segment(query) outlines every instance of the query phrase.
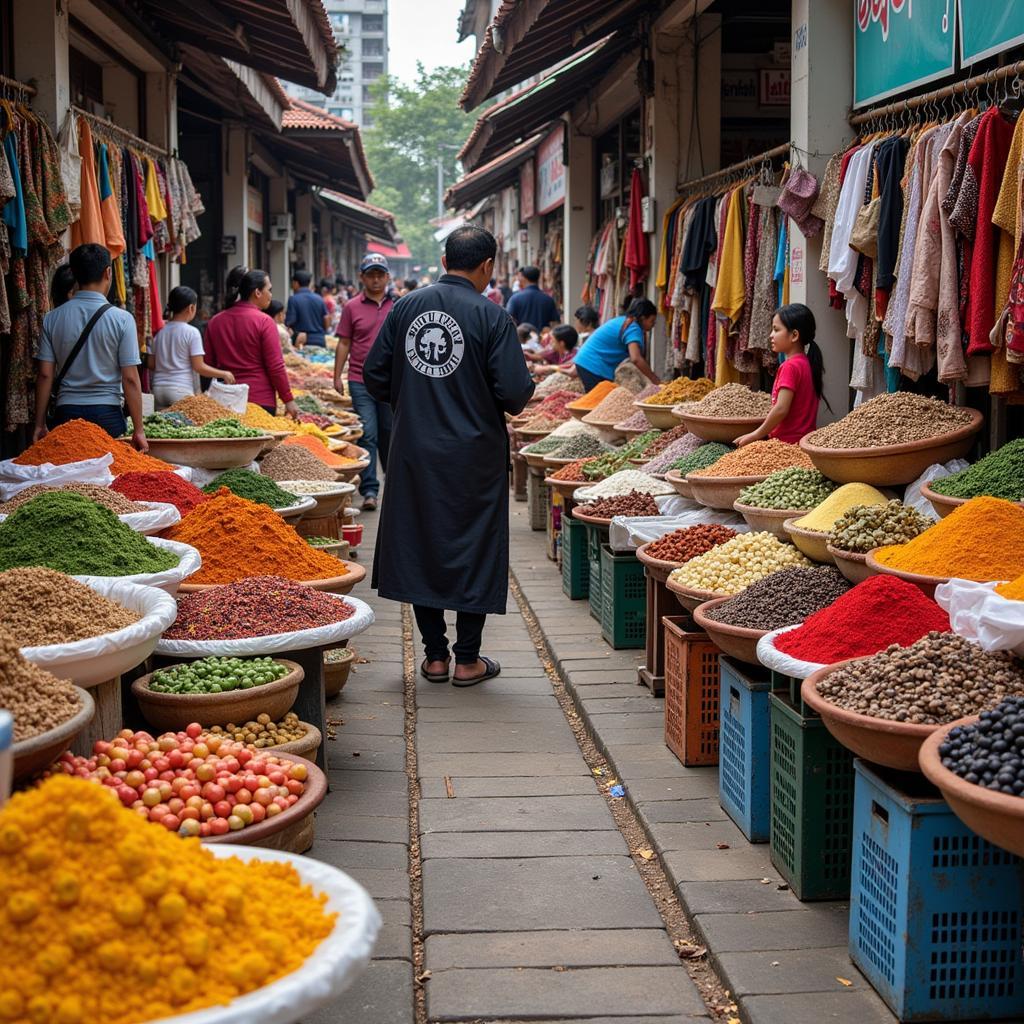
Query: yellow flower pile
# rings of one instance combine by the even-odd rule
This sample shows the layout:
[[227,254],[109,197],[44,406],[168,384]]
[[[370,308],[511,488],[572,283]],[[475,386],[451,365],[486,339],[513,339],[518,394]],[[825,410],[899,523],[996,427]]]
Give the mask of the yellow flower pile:
[[123,807],[112,790],[89,781],[57,775],[35,789],[15,795],[0,813],[0,1021],[58,1024],[94,1024],[101,1021],[142,1022],[220,1004],[264,986],[301,966],[333,928],[335,915],[324,912],[325,898],[303,885],[292,865],[216,858],[195,839],[183,839]]

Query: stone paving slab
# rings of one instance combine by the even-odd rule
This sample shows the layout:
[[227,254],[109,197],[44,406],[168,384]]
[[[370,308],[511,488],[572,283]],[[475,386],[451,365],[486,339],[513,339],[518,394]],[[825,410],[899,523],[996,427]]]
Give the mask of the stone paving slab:
[[561,966],[570,967],[627,966],[676,966],[678,957],[664,930],[653,929],[498,932],[485,935],[431,935],[426,942],[427,967],[433,971],[455,968],[497,968]]
[[408,793],[408,778],[403,771],[375,771],[371,770],[355,772],[344,770],[328,770],[328,777],[332,793],[336,791],[356,790],[360,792],[368,792],[398,794]]
[[485,723],[489,724],[503,722],[540,726],[552,723],[552,712],[558,708],[554,701],[547,705],[537,706],[524,706],[515,701],[496,702],[492,701],[458,705],[454,703],[446,707],[424,707],[417,710],[418,734],[427,725],[437,724],[472,723]]
[[[491,778],[479,778],[455,777],[450,779],[454,798],[474,797],[561,796],[590,795],[595,792],[595,785],[591,776],[570,776]],[[448,798],[445,781],[439,777],[421,780],[421,797],[426,798]]]
[[825,948],[842,946],[848,939],[848,905],[835,903],[817,904],[805,904],[801,919],[795,919],[792,911],[702,915],[699,922],[701,932],[707,944],[719,953],[756,951],[771,948],[788,950]]
[[307,855],[346,870],[357,868],[408,869],[409,852],[407,845],[399,843],[381,843],[326,839],[318,837]]
[[577,969],[558,972],[547,969],[480,969],[439,971],[431,977],[427,992],[429,1017],[439,1021],[470,1021],[487,1017],[516,1015],[526,1018],[543,1015],[574,1019],[602,1014],[612,1017],[634,1015],[639,1003],[648,1011],[665,1014],[689,1013],[693,1017],[705,1016],[705,1008],[685,972],[676,967],[614,967]]
[[691,799],[699,797],[717,798],[718,791],[717,775],[695,773],[682,776],[669,778],[660,777],[635,779],[628,784],[628,791],[631,797],[636,803],[653,804],[664,801]]
[[[692,915],[724,913],[753,913],[761,911],[788,911],[799,914],[802,905],[788,890],[780,891],[774,881],[764,884],[756,880],[727,880],[704,882],[684,882],[677,887]],[[772,874],[768,872],[764,877],[772,878]],[[798,919],[793,925],[800,924]]]
[[483,753],[471,754],[453,754],[425,753],[418,758],[418,765],[421,778],[436,776],[510,777],[515,776],[541,777],[560,774],[590,775],[585,763],[578,753],[574,754],[543,754],[507,753],[498,758]]
[[745,846],[738,848],[708,850],[704,856],[695,857],[692,852],[667,852],[662,855],[662,863],[671,880],[677,884],[687,881],[713,881],[754,879],[759,881],[764,875],[764,858],[761,852]]
[[378,960],[371,963],[365,971],[337,1001],[304,1018],[301,1024],[350,1024],[350,1022],[390,1024],[411,1024],[414,1018],[412,973],[409,964],[400,960]]
[[325,812],[322,804],[321,811],[324,824],[350,815],[373,816],[408,819],[408,797],[406,793],[367,792],[362,790],[340,790],[329,803],[329,809]]
[[317,814],[317,838],[336,840],[348,840],[378,843],[400,843],[408,841],[409,829],[407,820],[372,816],[339,816],[331,829],[321,825],[321,816],[326,808],[330,806],[329,799],[333,794],[328,795]]
[[420,799],[420,827],[422,835],[433,832],[544,831],[602,830],[615,827],[604,797],[596,793],[582,796],[479,798],[471,797],[452,799]]
[[[847,945],[838,947],[816,948],[811,956],[802,951],[776,950],[714,954],[723,971],[732,981],[732,990],[735,997],[771,994],[790,994],[796,992],[840,992],[848,988],[870,989],[860,972],[851,966]],[[852,984],[847,987],[839,978]]]
[[543,753],[574,752],[578,755],[578,745],[567,723],[550,720],[545,724],[492,723],[418,723],[416,741],[418,751],[422,753],[471,753],[488,752],[499,758],[504,753],[538,752]]
[[460,857],[465,858],[508,858],[607,855],[628,855],[629,851],[621,834],[616,830],[609,829],[602,831],[499,832],[446,832],[425,834],[421,841],[421,854],[423,859]]
[[[347,745],[354,749],[345,749],[345,744],[336,746],[337,741],[327,742],[327,763],[330,771],[388,771],[393,772],[402,771],[405,766],[405,753],[404,746],[390,750],[375,749],[368,744],[359,742]],[[369,737],[366,739],[381,739],[381,737]]]
[[860,989],[834,993],[805,993],[774,995],[755,995],[744,998],[742,1003],[747,1019],[758,1024],[827,1024],[831,1022],[847,1024],[893,1024],[895,1018],[883,1002],[873,991]]
[[423,863],[424,934],[443,932],[494,932],[496,926],[505,931],[548,929],[661,927],[661,919],[631,860],[626,857],[589,856],[509,860],[438,859]]
[[724,810],[719,806],[717,795],[712,797],[658,801],[643,801],[640,805],[646,820],[655,823],[670,823],[721,820],[727,817]]

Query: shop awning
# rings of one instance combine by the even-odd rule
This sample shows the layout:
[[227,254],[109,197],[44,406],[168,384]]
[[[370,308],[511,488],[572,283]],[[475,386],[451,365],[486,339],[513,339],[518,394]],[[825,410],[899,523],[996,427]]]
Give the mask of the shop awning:
[[478,119],[459,156],[464,167],[470,170],[492,159],[527,136],[543,128],[552,120],[571,108],[604,74],[631,43],[624,33],[605,37],[550,69],[540,81],[532,84],[491,106]]
[[460,103],[464,110],[472,110],[485,100],[534,76],[606,35],[635,24],[640,14],[661,8],[658,0],[501,0],[472,66]]
[[411,251],[406,243],[400,241],[394,245],[389,245],[383,242],[375,241],[370,241],[367,246],[367,251],[371,253],[376,253],[384,256],[389,259],[400,260],[412,259]]
[[290,101],[276,78],[207,52],[198,47],[182,46],[183,67],[181,80],[187,87],[214,102],[226,112],[242,116],[253,125],[276,132],[280,131],[283,115]]
[[319,191],[319,198],[323,201],[348,224],[357,230],[365,232],[376,239],[385,239],[393,243],[396,237],[394,215],[388,211],[348,195],[326,188]]
[[448,189],[445,198],[446,203],[450,208],[459,209],[472,204],[518,179],[520,166],[530,158],[543,138],[543,134],[539,133],[496,158],[465,175]]
[[189,45],[248,67],[329,94],[335,90],[339,49],[328,17],[321,0],[138,0],[138,5],[146,19],[163,35],[183,45]]

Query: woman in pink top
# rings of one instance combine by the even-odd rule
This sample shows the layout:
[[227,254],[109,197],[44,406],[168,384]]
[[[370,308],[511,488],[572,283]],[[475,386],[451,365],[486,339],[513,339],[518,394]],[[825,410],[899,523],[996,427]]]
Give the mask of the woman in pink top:
[[738,447],[770,437],[793,444],[816,429],[817,414],[823,388],[823,358],[820,349],[814,341],[816,326],[812,311],[806,305],[794,303],[782,306],[774,313],[771,336],[772,351],[786,357],[776,373],[772,394],[772,411],[757,429],[737,439]]
[[283,360],[280,342],[274,321],[264,312],[272,300],[272,282],[264,270],[236,267],[227,279],[228,307],[209,320],[204,339],[207,362],[212,366],[233,373],[236,383],[249,385],[249,401],[262,407],[273,415],[276,411],[278,396],[284,404],[287,414],[298,420],[300,412],[294,401]]

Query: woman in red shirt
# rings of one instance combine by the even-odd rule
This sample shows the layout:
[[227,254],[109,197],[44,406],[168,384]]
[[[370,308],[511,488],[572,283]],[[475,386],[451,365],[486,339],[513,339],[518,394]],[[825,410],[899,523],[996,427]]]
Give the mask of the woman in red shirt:
[[804,304],[795,303],[782,306],[774,313],[771,335],[771,350],[786,357],[776,373],[772,394],[772,411],[756,430],[736,439],[737,447],[770,437],[795,445],[805,435],[815,430],[819,403],[822,397],[824,368],[821,350],[814,341],[816,326],[812,311]]
[[294,401],[283,360],[280,342],[274,321],[264,312],[272,300],[272,284],[266,271],[235,268],[227,278],[228,306],[209,320],[204,337],[206,360],[212,367],[232,372],[237,383],[249,385],[249,401],[262,407],[271,414],[276,413],[278,395],[290,416],[298,420],[300,412]]

